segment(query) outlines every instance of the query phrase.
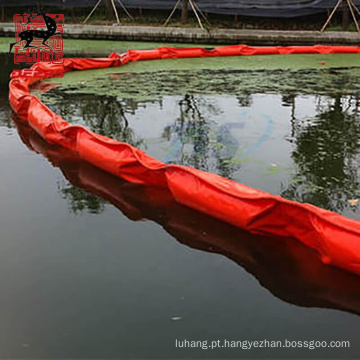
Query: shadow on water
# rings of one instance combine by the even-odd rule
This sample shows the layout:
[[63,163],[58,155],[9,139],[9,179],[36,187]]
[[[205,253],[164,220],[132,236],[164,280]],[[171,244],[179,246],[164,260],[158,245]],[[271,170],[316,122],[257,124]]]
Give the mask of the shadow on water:
[[360,315],[360,278],[333,267],[323,265],[314,252],[293,239],[263,237],[250,234],[178,204],[167,190],[159,188],[142,186],[126,182],[79,160],[76,153],[64,148],[46,143],[37,133],[24,123],[14,119],[20,138],[29,149],[41,154],[49,160],[54,167],[59,167],[71,184],[59,190],[69,199],[72,209],[100,212],[108,201],[132,221],[148,220],[156,222],[181,243],[192,248],[223,255],[232,260],[257,278],[262,285],[280,299],[299,306],[337,309]]

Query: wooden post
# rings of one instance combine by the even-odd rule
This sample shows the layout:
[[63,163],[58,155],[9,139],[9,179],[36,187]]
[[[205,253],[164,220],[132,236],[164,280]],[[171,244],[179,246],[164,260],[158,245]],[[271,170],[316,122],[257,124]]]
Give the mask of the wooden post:
[[124,11],[128,17],[132,20],[133,20],[133,17],[132,16],[124,5],[121,0],[117,0],[117,1]]
[[112,6],[112,0],[105,0],[105,9],[106,9],[105,13],[106,15],[106,19],[111,21],[111,23],[114,19],[114,16]]
[[347,31],[349,27],[349,8],[346,3],[347,2],[343,2],[342,7],[342,29],[345,31]]
[[351,4],[350,0],[347,0],[348,5],[352,16],[358,32],[360,32],[360,27],[357,21],[354,11],[352,7],[352,2]]
[[[196,0],[190,0],[190,4],[194,5],[193,6],[194,12],[195,10],[195,16],[197,11],[203,18],[210,28],[211,26],[211,25],[208,19],[208,15],[207,12],[204,14],[201,9],[199,5],[198,5]],[[200,21],[199,25],[201,23]]]
[[201,29],[204,29],[200,18],[196,9],[194,5],[193,0],[189,0],[189,2],[194,13],[197,19]]
[[138,0],[138,4],[139,16],[141,18],[143,14],[142,9],[140,2],[140,0]]
[[182,7],[181,17],[181,21],[183,24],[188,22],[188,8],[189,0],[183,0]]
[[331,13],[323,27],[322,26],[321,32],[323,32],[326,28],[327,26],[330,22],[336,11],[342,2],[344,0],[338,0],[337,4],[336,5]]
[[[358,14],[359,15],[360,15],[360,11],[357,7],[353,1],[354,0],[349,0],[350,6],[351,4],[353,8]],[[351,10],[351,7],[350,8]]]
[[76,18],[76,14],[75,9],[73,6],[71,9],[72,19],[75,23]]
[[94,12],[95,12],[96,8],[99,6],[102,1],[103,0],[98,0],[98,1],[90,13],[85,20],[84,19],[83,25],[86,24],[86,23]]
[[164,26],[166,26],[172,17],[179,5],[181,1],[182,0],[178,0],[171,13],[167,19],[164,24]]
[[120,26],[120,21],[116,7],[115,2],[114,4],[114,0],[111,0],[111,2],[116,18],[118,26],[119,24]]

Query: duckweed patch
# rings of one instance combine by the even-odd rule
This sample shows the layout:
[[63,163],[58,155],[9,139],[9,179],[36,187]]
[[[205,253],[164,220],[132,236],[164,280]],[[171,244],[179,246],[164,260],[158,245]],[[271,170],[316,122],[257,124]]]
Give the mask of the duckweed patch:
[[60,100],[63,96],[79,94],[84,95],[113,96],[138,100],[157,100],[164,96],[192,94],[193,95],[199,94],[214,95],[218,94],[239,95],[257,93],[317,94],[321,95],[332,94],[357,94],[360,90],[360,68],[352,68],[312,69],[303,69],[295,71],[283,70],[214,70],[204,69],[200,71],[192,70],[157,71],[155,77],[153,72],[109,73],[103,74],[94,78],[77,79],[72,77],[73,81],[71,85],[67,83],[61,83],[53,90],[47,93],[40,93],[41,98],[46,102],[54,103],[59,96]]

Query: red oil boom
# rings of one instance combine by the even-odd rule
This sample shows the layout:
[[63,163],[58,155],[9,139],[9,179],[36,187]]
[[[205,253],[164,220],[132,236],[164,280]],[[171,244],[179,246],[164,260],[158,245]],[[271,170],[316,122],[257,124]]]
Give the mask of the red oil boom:
[[150,50],[131,50],[122,54],[113,53],[107,58],[77,58],[65,59],[61,65],[42,62],[35,64],[26,75],[13,76],[10,85],[9,98],[12,109],[49,143],[57,144],[76,152],[80,158],[114,175],[135,183],[167,188],[178,202],[191,208],[256,234],[278,236],[297,239],[307,246],[317,251],[323,263],[332,265],[360,275],[360,222],[329,211],[324,210],[308,204],[301,204],[252,188],[222,177],[186,166],[165,164],[149,156],[138,148],[97,134],[81,126],[71,125],[44,105],[36,96],[30,93],[30,86],[44,78],[71,71],[122,66],[133,61],[159,59],[228,56],[288,54],[311,54],[360,53],[360,46],[324,46],[266,47],[251,47],[243,45],[208,48],[186,48],[182,49],[166,47]]

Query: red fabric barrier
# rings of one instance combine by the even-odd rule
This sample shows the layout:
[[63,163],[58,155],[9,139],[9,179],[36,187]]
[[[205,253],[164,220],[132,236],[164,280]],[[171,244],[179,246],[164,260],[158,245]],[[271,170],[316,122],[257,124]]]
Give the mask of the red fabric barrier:
[[178,204],[167,189],[163,187],[143,186],[127,182],[80,160],[76,152],[57,145],[51,145],[45,141],[30,127],[14,119],[20,138],[29,149],[45,156],[54,166],[59,167],[70,183],[100,197],[110,202],[132,221],[140,221],[149,220],[157,223],[174,238],[181,243],[192,248],[218,253],[226,256],[257,278],[260,283],[276,296],[287,302],[300,306],[330,308],[347,311],[360,315],[360,277],[330,266],[325,265],[320,262],[315,252],[299,242],[289,238],[273,238],[266,236],[254,235]]
[[[45,106],[36,96],[30,94],[28,87],[40,78],[19,77],[11,80],[9,97],[11,106],[18,116],[24,119],[48,142],[58,144],[77,152],[80,158],[106,171],[131,182],[168,188],[176,200],[182,204],[246,230],[258,234],[296,238],[306,245],[316,250],[324,263],[334,265],[360,275],[360,223],[335,213],[320,209],[308,204],[301,204],[257,190],[213,174],[207,173],[190,167],[164,164],[128,144],[119,142],[94,133],[81,126],[72,126]],[[92,59],[66,59],[63,65],[56,65],[45,63],[38,63],[33,66],[32,70],[57,71],[68,71],[110,67],[123,65],[131,61],[170,58],[250,55],[305,53],[313,54],[344,53],[360,53],[360,47],[329,46],[297,47],[251,47],[243,45],[213,48],[212,49],[194,48],[180,49],[164,47],[152,50],[132,50],[120,55],[113,53],[108,58]]]

